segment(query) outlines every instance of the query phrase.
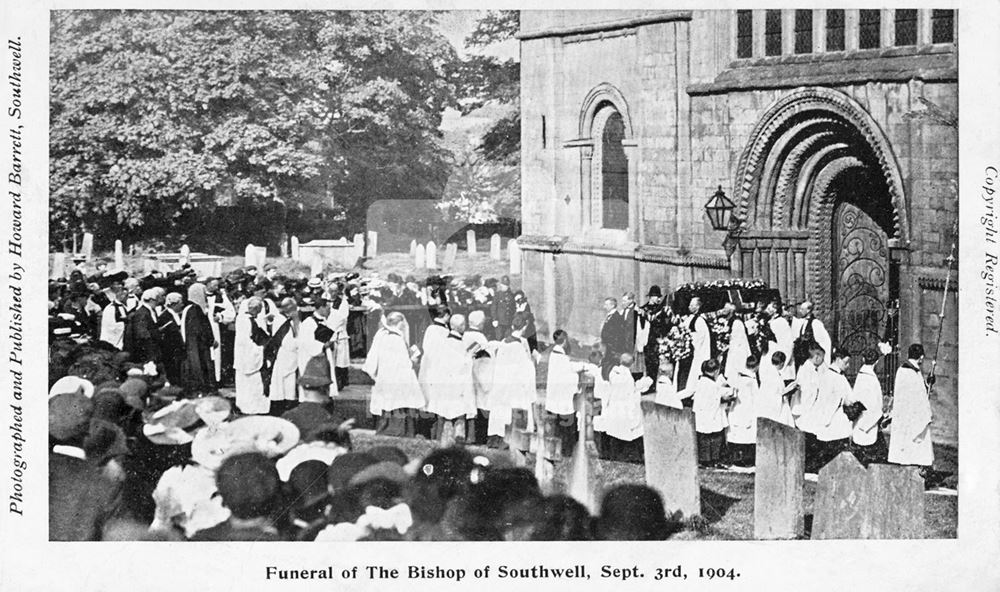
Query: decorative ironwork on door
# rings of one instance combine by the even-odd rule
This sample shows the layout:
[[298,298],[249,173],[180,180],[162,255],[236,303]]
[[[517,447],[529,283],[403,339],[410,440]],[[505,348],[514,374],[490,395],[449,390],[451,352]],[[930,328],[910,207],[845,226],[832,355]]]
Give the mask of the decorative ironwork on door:
[[[833,219],[834,243],[834,270],[833,279],[835,327],[835,341],[851,354],[851,362],[846,373],[852,382],[861,366],[861,355],[866,349],[877,348],[879,342],[886,340],[891,307],[889,251],[886,234],[870,216],[857,206],[849,203],[842,203],[837,206]],[[883,392],[888,392],[891,386],[886,384],[883,376]]]

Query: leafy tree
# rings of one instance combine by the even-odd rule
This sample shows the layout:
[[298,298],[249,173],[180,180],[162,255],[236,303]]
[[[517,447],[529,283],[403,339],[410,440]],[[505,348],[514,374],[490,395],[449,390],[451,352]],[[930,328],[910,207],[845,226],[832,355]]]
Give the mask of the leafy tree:
[[433,197],[444,188],[450,154],[439,145],[441,116],[446,107],[457,107],[459,63],[453,48],[436,30],[434,13],[413,11],[262,12],[156,11],[55,11],[51,21],[50,95],[50,172],[52,233],[55,239],[81,226],[91,229],[136,228],[151,220],[177,219],[187,210],[209,210],[220,201],[266,203],[278,199],[291,206],[333,202],[347,208],[348,217],[360,224],[368,204],[379,197]]
[[[520,147],[520,62],[514,59],[500,59],[494,56],[478,54],[469,57],[463,65],[462,77],[466,99],[463,103],[463,113],[469,113],[490,103],[508,106],[509,110],[484,132],[479,150],[489,160],[514,165],[519,165]],[[512,39],[519,29],[519,11],[513,10],[488,11],[465,40],[466,48],[481,50],[495,44]]]

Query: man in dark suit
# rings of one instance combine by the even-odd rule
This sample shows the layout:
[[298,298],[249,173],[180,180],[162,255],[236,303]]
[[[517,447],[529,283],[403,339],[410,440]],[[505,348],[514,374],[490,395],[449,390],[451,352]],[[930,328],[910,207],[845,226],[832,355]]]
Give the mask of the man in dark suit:
[[127,320],[123,341],[124,349],[130,353],[130,359],[133,363],[144,364],[151,362],[157,364],[161,362],[161,356],[159,332],[157,323],[158,317],[155,309],[160,292],[151,287],[143,292],[140,304],[137,309],[130,314]]
[[49,433],[52,446],[49,452],[49,539],[55,541],[75,541],[100,540],[104,524],[117,511],[121,498],[121,485],[105,475],[95,463],[87,459],[83,446],[84,439],[88,432],[94,407],[92,401],[79,392],[58,395],[49,400]]
[[656,380],[659,368],[659,339],[666,336],[669,330],[669,311],[666,307],[660,287],[654,284],[649,290],[647,303],[639,309],[638,315],[644,325],[648,327],[648,337],[646,342],[643,346],[643,353],[646,375]]
[[602,375],[606,381],[612,368],[618,365],[621,354],[629,352],[630,347],[630,337],[623,316],[617,312],[617,301],[613,298],[609,297],[604,300],[603,306],[606,316],[601,331],[601,342],[604,348],[604,354],[602,360]]
[[163,314],[161,314],[158,323],[158,328],[160,339],[162,360],[166,377],[171,385],[182,385],[181,368],[186,352],[181,325],[180,314],[184,307],[183,297],[178,293],[172,292],[167,294]]

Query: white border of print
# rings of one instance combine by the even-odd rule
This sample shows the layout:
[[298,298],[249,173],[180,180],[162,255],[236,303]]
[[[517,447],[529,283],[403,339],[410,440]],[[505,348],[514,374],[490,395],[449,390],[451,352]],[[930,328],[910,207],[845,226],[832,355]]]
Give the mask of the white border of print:
[[[29,370],[24,377],[26,435],[30,451],[24,485],[23,517],[6,512],[7,482],[2,486],[4,511],[0,515],[0,589],[13,591],[180,590],[354,590],[406,588],[411,591],[452,589],[468,585],[484,588],[566,590],[609,589],[613,581],[598,577],[601,565],[638,566],[649,577],[617,584],[624,589],[841,590],[850,589],[911,590],[1000,590],[1000,463],[1000,400],[997,396],[998,336],[984,333],[985,285],[980,276],[985,250],[980,190],[987,166],[1000,167],[1000,148],[996,106],[1000,98],[1000,45],[996,31],[1000,9],[999,2],[892,2],[888,5],[960,9],[960,198],[962,202],[960,269],[960,446],[962,456],[958,536],[957,540],[867,541],[595,543],[551,544],[457,543],[305,544],[55,543],[47,542],[46,412],[45,401],[47,202],[47,114],[49,10],[76,8],[247,9],[372,9],[370,2],[265,2],[258,0],[190,2],[35,2],[16,0],[2,3],[2,41],[20,35],[23,45],[23,192],[25,255],[31,274],[26,282],[24,347]],[[460,584],[439,579],[341,580],[342,569],[368,565],[462,568],[468,573]],[[542,564],[588,564],[592,580],[498,580],[498,565],[527,567]],[[335,580],[266,581],[266,565],[295,570],[334,567]],[[7,137],[11,54],[5,48],[2,58],[4,137],[0,150],[4,181],[11,163],[11,144]],[[0,424],[6,441],[12,417],[6,396],[10,384],[5,352],[0,365]],[[384,8],[483,9],[484,5],[468,1],[426,3],[379,2]],[[562,1],[545,6],[563,9],[653,7],[653,3],[632,1],[615,5],[584,0]],[[697,579],[696,568],[726,566],[742,574],[734,581]],[[652,580],[654,568],[683,565],[691,577],[681,582]],[[5,190],[0,206],[0,243],[7,244],[11,206]],[[0,331],[7,340],[7,308],[10,294],[5,284],[0,294]],[[0,447],[2,479],[9,479],[11,446],[5,441]],[[865,3],[800,2],[793,7],[869,6]],[[471,573],[487,564],[493,567],[490,580],[473,580]],[[708,8],[698,2],[669,3],[655,2],[667,8]],[[5,281],[12,262],[3,247],[0,280]],[[496,8],[541,8],[536,5],[494,2]],[[754,2],[754,8],[781,7],[782,2]],[[735,2],[711,7],[736,8]]]

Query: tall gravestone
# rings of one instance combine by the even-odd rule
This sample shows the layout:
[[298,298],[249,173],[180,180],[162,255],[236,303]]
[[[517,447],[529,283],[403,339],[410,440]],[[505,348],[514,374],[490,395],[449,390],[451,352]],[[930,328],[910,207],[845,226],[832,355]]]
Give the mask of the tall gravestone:
[[865,538],[874,539],[916,539],[925,538],[924,503],[924,481],[915,467],[883,464],[873,464],[868,466],[870,511]]
[[319,250],[313,250],[310,260],[310,273],[312,277],[316,277],[324,272],[325,264],[325,260],[322,254]]
[[804,535],[804,513],[803,500],[805,453],[805,438],[803,432],[767,418],[759,418],[757,422],[756,461],[754,487],[754,539],[791,539]]
[[253,266],[257,265],[257,254],[255,246],[251,243],[246,246],[245,251],[245,257],[244,266],[246,267]]
[[190,261],[190,249],[187,244],[183,244],[180,249],[179,253],[180,257],[179,263],[182,265]]
[[378,250],[378,233],[372,230],[367,232],[368,242],[367,257],[373,257],[377,256]]
[[365,237],[364,233],[356,233],[353,237],[353,259],[352,264],[357,261],[358,258],[365,256]]
[[56,280],[65,277],[66,261],[66,254],[63,252],[57,252],[52,254],[52,258],[50,279]]
[[500,261],[502,257],[501,250],[501,237],[497,234],[492,234],[490,242],[490,259]]
[[855,539],[864,538],[868,510],[868,475],[865,469],[851,453],[845,452],[840,454],[821,469],[819,473],[815,500],[811,535],[812,539]]
[[508,242],[509,270],[509,275],[520,275],[521,271],[521,252],[516,239],[510,239]]
[[414,258],[416,254],[417,241],[414,239],[415,240],[411,240],[409,247],[409,256],[410,258]]
[[701,504],[694,413],[688,409],[678,410],[646,400],[642,402],[646,483],[661,493],[668,516],[679,510],[684,517],[701,515]]
[[83,237],[82,249],[81,253],[86,261],[91,261],[93,254],[93,246],[94,236],[92,233],[86,232]]
[[443,264],[443,269],[449,269],[453,267],[455,263],[457,256],[457,243],[448,243],[446,246]]
[[596,489],[596,465],[598,456],[593,438],[592,426],[593,408],[592,400],[594,387],[594,379],[586,374],[580,374],[579,393],[574,400],[574,407],[577,421],[578,437],[569,461],[567,472],[567,493],[587,508],[595,516],[598,511],[598,495]]
[[470,229],[466,231],[467,249],[467,253],[472,255],[477,253],[476,234],[474,229]]
[[424,245],[418,243],[415,248],[414,257],[414,267],[417,269],[422,269],[426,267],[426,254]]
[[426,267],[429,269],[438,269],[437,258],[437,247],[433,241],[428,241],[426,248]]
[[114,261],[115,269],[120,270],[124,270],[125,266],[124,259],[123,244],[120,239],[116,239],[114,249]]
[[293,235],[290,240],[290,257],[295,261],[299,261],[299,241],[298,237]]

